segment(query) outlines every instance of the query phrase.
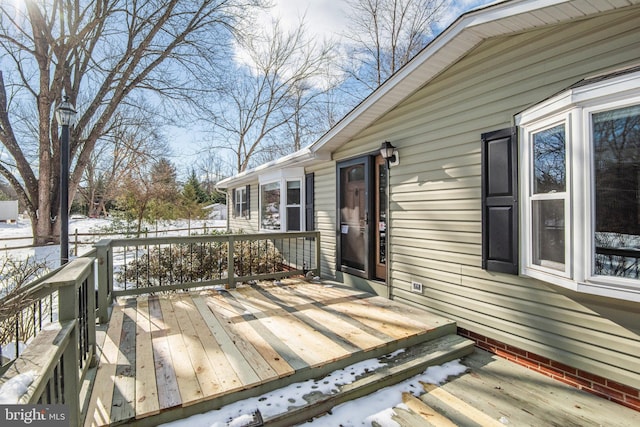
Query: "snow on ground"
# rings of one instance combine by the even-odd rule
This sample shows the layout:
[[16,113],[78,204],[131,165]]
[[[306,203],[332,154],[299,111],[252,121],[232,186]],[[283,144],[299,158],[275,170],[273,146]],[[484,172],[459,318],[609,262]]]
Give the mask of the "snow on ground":
[[[14,223],[0,223],[0,257],[11,257],[15,259],[25,259],[29,257],[40,262],[46,262],[50,268],[57,268],[59,264],[59,245],[51,245],[18,249],[11,249],[20,246],[26,246],[32,243],[32,234],[31,223],[29,219],[21,219]],[[201,227],[221,229],[226,229],[226,220],[188,220],[165,221],[145,226],[149,231],[148,237],[188,235],[189,225],[194,233],[202,233]],[[76,231],[80,234],[113,232],[115,221],[111,219],[105,219],[78,217],[72,216],[69,221],[69,229],[70,241],[69,248],[72,253],[74,249],[74,235]],[[101,240],[99,236],[94,237],[80,236],[79,241],[78,254],[80,255],[93,249],[92,243],[84,243],[85,242]],[[179,229],[182,231],[170,231]],[[120,236],[112,236],[116,238]]]
[[[224,406],[223,408],[165,424],[164,427],[221,427],[225,426],[242,427],[252,419],[252,414],[259,410],[264,420],[284,413],[291,408],[302,406],[306,403],[303,397],[314,392],[335,393],[341,385],[349,384],[359,375],[376,369],[385,364],[378,359],[371,359],[334,372],[318,381],[312,380],[293,384],[255,398],[251,398]],[[418,394],[422,389],[420,382],[440,384],[450,376],[456,376],[466,371],[467,367],[456,360],[437,366],[430,367],[421,374],[398,384],[381,389],[367,396],[334,407],[330,413],[303,424],[316,427],[341,427],[371,426],[374,421],[382,427],[396,427],[400,425],[391,419],[394,414],[393,407],[403,407],[402,392],[411,392]]]

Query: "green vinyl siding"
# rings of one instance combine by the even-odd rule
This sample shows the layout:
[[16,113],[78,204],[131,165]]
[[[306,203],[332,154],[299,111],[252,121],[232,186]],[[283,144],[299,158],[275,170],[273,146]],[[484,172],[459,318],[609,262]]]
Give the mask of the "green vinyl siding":
[[335,162],[327,162],[319,166],[307,168],[306,173],[313,172],[315,183],[315,198],[314,202],[315,210],[314,214],[315,228],[321,232],[321,275],[326,278],[335,278],[336,270],[336,196]]
[[[553,95],[585,77],[638,63],[640,58],[640,8],[635,8],[534,31],[491,39],[481,44],[435,79],[366,129],[332,155],[338,161],[377,151],[382,141],[390,140],[399,150],[401,163],[390,170],[390,257],[392,292],[394,298],[420,305],[456,321],[460,327],[636,388],[640,388],[640,304],[580,294],[530,279],[491,273],[481,270],[480,137],[482,133],[512,126],[514,114]],[[323,276],[335,277],[336,224],[335,161],[314,169],[316,182],[316,221],[322,234]],[[422,295],[410,292],[411,281],[424,283]]]
[[[229,227],[231,231],[237,232],[241,231],[247,233],[254,233],[259,232],[258,228],[259,222],[259,186],[257,181],[249,183],[250,187],[250,195],[249,193],[250,201],[250,217],[246,218],[237,216],[233,217],[233,208],[232,197],[229,195],[228,207],[228,211]],[[235,189],[229,189],[229,194]],[[241,187],[245,187],[244,183]]]

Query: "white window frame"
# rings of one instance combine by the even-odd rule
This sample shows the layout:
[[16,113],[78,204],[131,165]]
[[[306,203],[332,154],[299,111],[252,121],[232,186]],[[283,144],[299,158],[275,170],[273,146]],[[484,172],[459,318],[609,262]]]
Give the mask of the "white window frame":
[[[283,203],[285,207],[285,218],[287,221],[286,225],[287,227],[287,231],[304,231],[304,217],[302,209],[303,209],[303,191],[304,179],[300,178],[296,178],[294,179],[286,179],[283,184],[284,195],[284,199]],[[299,182],[299,197],[300,199],[298,203],[296,204],[289,203],[288,196],[288,182]],[[298,212],[300,228],[299,230],[288,230],[289,208],[298,208]]]
[[[519,143],[520,197],[522,202],[520,209],[520,274],[580,292],[626,300],[640,302],[640,280],[619,277],[594,275],[595,249],[595,208],[592,127],[592,115],[599,112],[612,110],[640,104],[640,72],[634,72],[568,90],[524,111],[515,117],[515,124],[520,128]],[[532,257],[533,232],[531,207],[533,199],[532,192],[533,171],[532,164],[532,134],[561,123],[565,123],[566,149],[565,247],[565,270],[561,272],[534,264]]]
[[[304,168],[290,168],[275,171],[265,174],[259,176],[259,226],[261,231],[266,232],[284,232],[291,231],[287,229],[288,220],[287,222],[287,207],[299,206],[300,230],[292,230],[295,231],[303,231],[305,228],[304,220],[305,222],[303,205],[304,197]],[[267,229],[263,228],[263,222],[262,218],[263,214],[263,186],[274,183],[278,183],[280,190],[279,212],[280,230]],[[300,181],[300,205],[287,205],[287,182]]]
[[[235,195],[235,201],[234,210],[236,218],[248,218],[248,209],[246,209],[247,203],[247,195],[246,186],[242,186],[244,187],[239,187],[234,189]],[[245,209],[242,209],[244,205]]]
[[[527,127],[525,135],[521,139],[520,153],[522,153],[521,164],[521,186],[524,203],[521,212],[521,220],[523,235],[521,241],[529,242],[521,247],[523,269],[522,273],[528,276],[548,280],[548,276],[560,282],[565,278],[570,278],[573,265],[571,258],[572,251],[571,232],[571,190],[572,185],[570,160],[570,145],[571,115],[564,114],[536,122]],[[565,232],[564,238],[565,246],[564,255],[565,259],[564,270],[559,270],[535,264],[533,260],[534,256],[533,243],[535,241],[532,209],[534,201],[543,201],[546,200],[564,200],[564,220]],[[563,124],[565,132],[565,192],[558,197],[558,193],[542,194],[534,194],[533,189],[534,174],[532,150],[533,144],[533,136],[538,133],[552,128]]]

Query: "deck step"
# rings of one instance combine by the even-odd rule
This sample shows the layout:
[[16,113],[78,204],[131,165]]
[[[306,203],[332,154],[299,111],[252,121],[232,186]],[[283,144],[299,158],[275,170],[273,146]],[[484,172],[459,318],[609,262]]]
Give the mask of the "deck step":
[[329,395],[319,394],[307,397],[309,404],[290,410],[286,413],[264,420],[264,425],[272,427],[295,425],[326,413],[339,404],[365,396],[382,388],[396,384],[424,372],[430,366],[439,365],[471,354],[474,350],[473,342],[462,337],[452,334],[413,346],[389,359],[385,359],[385,366],[369,373],[352,383],[342,386],[338,392]]

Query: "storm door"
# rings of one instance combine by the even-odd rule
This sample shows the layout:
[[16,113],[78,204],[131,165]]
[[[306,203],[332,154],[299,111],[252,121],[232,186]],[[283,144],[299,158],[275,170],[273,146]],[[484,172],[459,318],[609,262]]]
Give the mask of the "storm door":
[[374,156],[365,156],[338,164],[337,176],[338,184],[338,198],[339,242],[338,253],[340,270],[351,274],[370,279],[378,279],[385,280],[385,262],[386,208],[384,196],[384,185],[386,185],[386,170],[383,163],[379,162]]

